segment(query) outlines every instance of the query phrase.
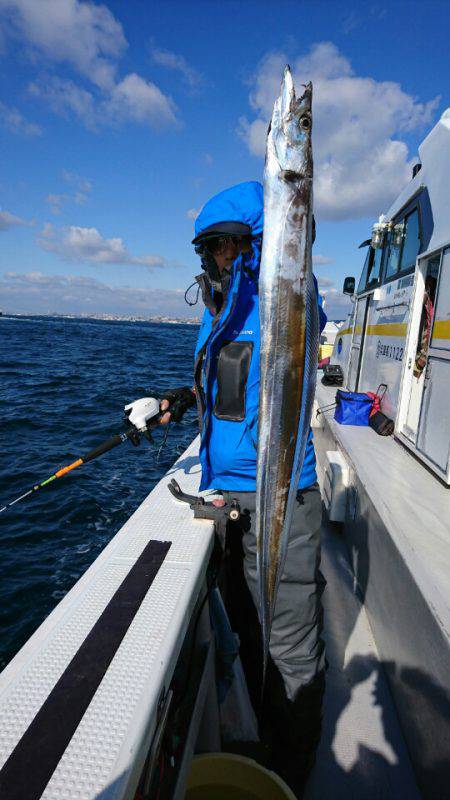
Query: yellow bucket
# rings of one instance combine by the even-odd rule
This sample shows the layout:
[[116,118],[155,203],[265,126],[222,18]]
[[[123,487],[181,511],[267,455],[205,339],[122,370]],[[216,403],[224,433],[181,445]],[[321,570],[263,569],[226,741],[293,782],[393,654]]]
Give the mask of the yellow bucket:
[[216,753],[197,756],[193,759],[188,782],[185,800],[296,800],[295,796],[285,782],[273,772],[267,770],[251,759],[230,753]]

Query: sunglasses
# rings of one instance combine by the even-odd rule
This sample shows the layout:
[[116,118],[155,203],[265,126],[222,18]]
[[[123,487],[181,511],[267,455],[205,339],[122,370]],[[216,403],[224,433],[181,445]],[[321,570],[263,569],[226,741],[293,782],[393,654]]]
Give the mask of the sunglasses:
[[238,247],[242,242],[242,236],[225,235],[223,236],[215,237],[205,241],[201,246],[211,255],[217,255],[221,254],[231,245]]

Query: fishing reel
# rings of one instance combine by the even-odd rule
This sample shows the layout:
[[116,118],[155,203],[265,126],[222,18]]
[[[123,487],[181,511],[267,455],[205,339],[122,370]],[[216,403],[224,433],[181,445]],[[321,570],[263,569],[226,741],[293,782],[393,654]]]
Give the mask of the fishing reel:
[[131,424],[135,430],[135,434],[130,437],[130,439],[134,445],[138,445],[140,440],[140,436],[145,436],[149,442],[153,441],[151,433],[158,425],[161,414],[159,400],[152,397],[143,397],[125,406],[124,411],[125,421]]

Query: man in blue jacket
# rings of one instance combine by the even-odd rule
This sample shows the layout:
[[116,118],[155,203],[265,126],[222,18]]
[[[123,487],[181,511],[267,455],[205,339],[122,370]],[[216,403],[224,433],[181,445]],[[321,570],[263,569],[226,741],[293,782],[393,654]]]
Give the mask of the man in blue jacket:
[[[169,410],[162,421],[180,420],[186,408],[197,403],[201,435],[200,458],[202,469],[201,489],[219,489],[227,502],[236,497],[243,512],[240,525],[229,526],[228,540],[231,553],[228,566],[227,605],[232,624],[241,641],[241,655],[255,709],[259,713],[260,686],[258,682],[260,662],[256,563],[255,508],[260,336],[258,284],[263,226],[263,188],[258,182],[246,182],[225,190],[208,201],[197,218],[193,243],[202,260],[203,274],[197,278],[205,306],[195,353],[195,391],[186,386],[167,393],[161,407]],[[322,619],[321,598],[324,582],[319,570],[321,503],[316,474],[314,450],[310,431],[299,487],[284,571],[279,587],[270,643],[270,664],[263,711],[259,716],[262,739],[270,742],[272,767],[285,777],[297,792],[301,792],[311,766],[319,739],[325,664],[324,647],[321,637]],[[320,328],[324,327],[326,319],[319,302]]]

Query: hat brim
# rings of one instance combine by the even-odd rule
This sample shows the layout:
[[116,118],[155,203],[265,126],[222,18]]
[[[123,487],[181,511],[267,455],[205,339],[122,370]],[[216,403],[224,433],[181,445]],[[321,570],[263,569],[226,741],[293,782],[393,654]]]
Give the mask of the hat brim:
[[195,245],[212,238],[225,235],[249,236],[253,235],[250,226],[239,222],[230,221],[226,222],[217,223],[207,227],[192,240],[192,244]]

